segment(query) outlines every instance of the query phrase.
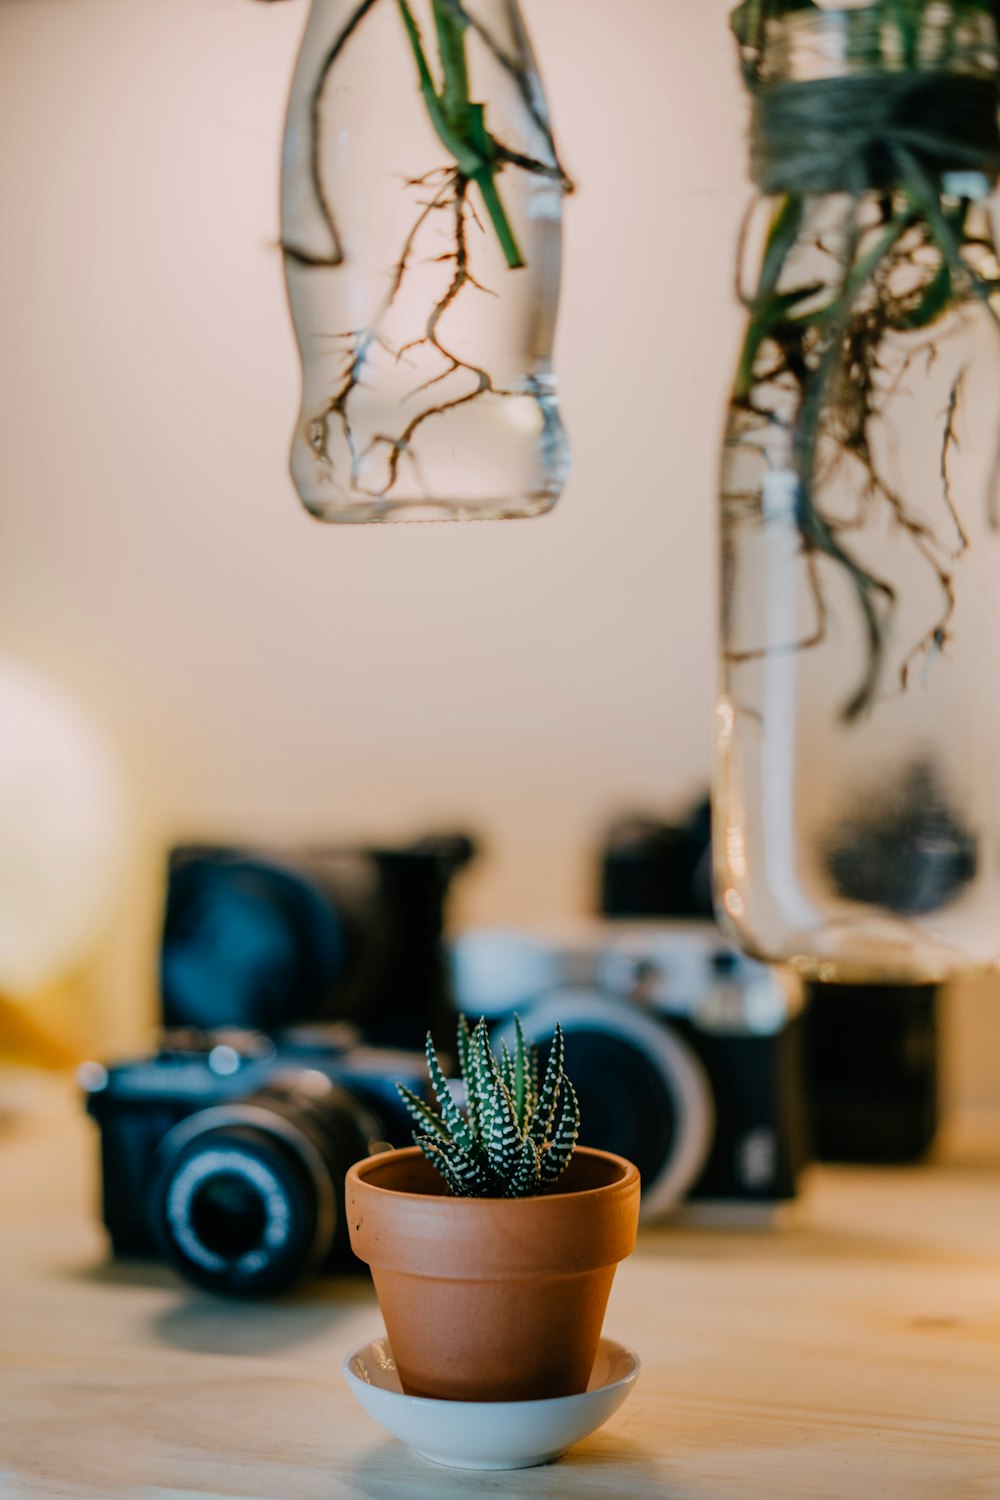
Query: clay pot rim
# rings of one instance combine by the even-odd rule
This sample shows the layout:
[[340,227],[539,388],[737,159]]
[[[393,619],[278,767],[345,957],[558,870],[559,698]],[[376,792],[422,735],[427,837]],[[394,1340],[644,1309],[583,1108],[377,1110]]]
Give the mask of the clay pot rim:
[[516,1198],[468,1196],[459,1197],[447,1192],[436,1194],[420,1193],[405,1188],[380,1186],[368,1180],[365,1171],[390,1160],[425,1158],[419,1146],[410,1146],[377,1153],[353,1164],[347,1174],[348,1181],[354,1180],[368,1193],[375,1193],[387,1198],[404,1198],[411,1201],[433,1204],[461,1205],[504,1204],[515,1210],[518,1206],[569,1200],[580,1200],[616,1192],[630,1191],[639,1178],[639,1171],[635,1164],[622,1156],[596,1148],[580,1146],[575,1148],[574,1157],[586,1157],[619,1165],[624,1169],[620,1177],[594,1187],[575,1189],[565,1192],[549,1192]]

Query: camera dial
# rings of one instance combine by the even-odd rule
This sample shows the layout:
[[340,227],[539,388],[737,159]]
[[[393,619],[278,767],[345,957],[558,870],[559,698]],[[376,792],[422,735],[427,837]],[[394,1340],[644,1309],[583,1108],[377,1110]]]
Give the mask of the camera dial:
[[159,1147],[149,1205],[150,1220],[165,1255],[187,1279],[210,1290],[233,1295],[257,1296],[280,1292],[329,1260],[349,1255],[343,1213],[343,1180],[348,1166],[370,1153],[384,1128],[357,1100],[318,1071],[305,1069],[286,1081],[274,1082],[239,1101],[208,1108],[184,1119],[169,1132]]

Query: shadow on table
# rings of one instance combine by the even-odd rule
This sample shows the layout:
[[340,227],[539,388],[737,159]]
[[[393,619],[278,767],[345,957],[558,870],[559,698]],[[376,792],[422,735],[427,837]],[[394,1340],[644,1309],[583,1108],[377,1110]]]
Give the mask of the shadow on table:
[[640,1235],[636,1256],[660,1261],[719,1262],[742,1266],[780,1262],[801,1263],[825,1260],[938,1264],[941,1250],[933,1244],[924,1244],[915,1236],[869,1230],[784,1228],[766,1233],[747,1233],[682,1225],[647,1227]]
[[349,1310],[348,1304],[306,1299],[263,1303],[227,1302],[206,1294],[191,1294],[175,1305],[162,1310],[151,1320],[150,1333],[154,1339],[174,1348],[192,1352],[234,1355],[258,1355],[285,1352],[314,1341],[332,1328]]
[[[447,1468],[430,1463],[394,1440],[371,1446],[343,1478],[343,1487],[335,1493],[372,1500],[438,1500],[461,1496],[564,1497],[571,1492],[621,1496],[634,1500],[670,1500],[670,1486],[654,1457],[639,1445],[612,1433],[593,1436],[550,1465],[522,1470],[478,1471]],[[685,1490],[685,1500],[690,1500],[691,1490]]]
[[68,1279],[110,1286],[180,1288],[182,1284],[176,1274],[162,1262],[142,1259],[128,1260],[116,1260],[110,1257],[103,1261],[67,1269],[63,1274]]
[[[982,1245],[969,1242],[962,1230],[950,1233],[948,1219],[935,1216],[929,1202],[927,1219],[906,1232],[896,1224],[871,1222],[854,1228],[832,1225],[796,1225],[765,1233],[745,1233],[686,1225],[654,1226],[641,1231],[636,1258],[663,1262],[730,1263],[741,1268],[769,1263],[812,1264],[835,1261],[841,1264],[872,1263],[935,1267],[943,1261],[973,1265],[996,1264],[995,1235],[988,1235]],[[879,1207],[861,1204],[859,1210],[875,1221]]]
[[186,1351],[239,1355],[256,1355],[286,1351],[315,1339],[362,1306],[377,1306],[369,1276],[362,1274],[320,1278],[285,1296],[269,1300],[231,1299],[191,1289],[170,1267],[152,1260],[109,1261],[64,1271],[66,1277],[108,1287],[159,1289],[174,1294],[168,1304],[161,1298],[149,1320],[149,1334],[155,1341]]

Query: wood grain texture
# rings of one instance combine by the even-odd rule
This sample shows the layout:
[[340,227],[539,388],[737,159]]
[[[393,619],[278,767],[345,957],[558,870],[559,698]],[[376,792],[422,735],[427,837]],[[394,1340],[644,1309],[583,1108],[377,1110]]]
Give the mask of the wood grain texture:
[[71,1099],[54,1095],[50,1107],[0,1132],[0,1496],[147,1500],[223,1496],[254,1500],[435,1500],[466,1495],[648,1497],[691,1500],[1000,1500],[1000,1159],[985,1155],[917,1171],[816,1170],[795,1222],[774,1233],[665,1228],[642,1235],[638,1253],[620,1269],[605,1327],[638,1348],[645,1364],[635,1395],[607,1428],[551,1468],[504,1475],[473,1475],[433,1468],[387,1437],[353,1404],[338,1368],[345,1350],[380,1331],[377,1307],[363,1279],[330,1279],[283,1303],[242,1307],[191,1292],[159,1266],[110,1266],[94,1211],[96,1140]]

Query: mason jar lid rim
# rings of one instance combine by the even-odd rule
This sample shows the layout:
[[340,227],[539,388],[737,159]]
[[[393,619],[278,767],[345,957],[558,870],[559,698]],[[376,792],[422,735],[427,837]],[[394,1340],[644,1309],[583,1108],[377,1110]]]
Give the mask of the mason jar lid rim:
[[[884,14],[877,5],[799,10],[766,20],[760,46],[758,70],[761,83],[783,74],[794,61],[794,47],[816,43],[826,67],[823,76],[835,76],[838,63],[846,70],[899,73],[918,71],[994,76],[1000,73],[1000,44],[993,15],[985,11],[963,17],[955,30],[955,15],[950,4],[942,3],[939,16],[931,9],[922,18],[916,65],[906,59],[899,23]],[[877,58],[869,56],[874,39],[881,38]],[[934,45],[949,42],[946,56],[938,54]]]

